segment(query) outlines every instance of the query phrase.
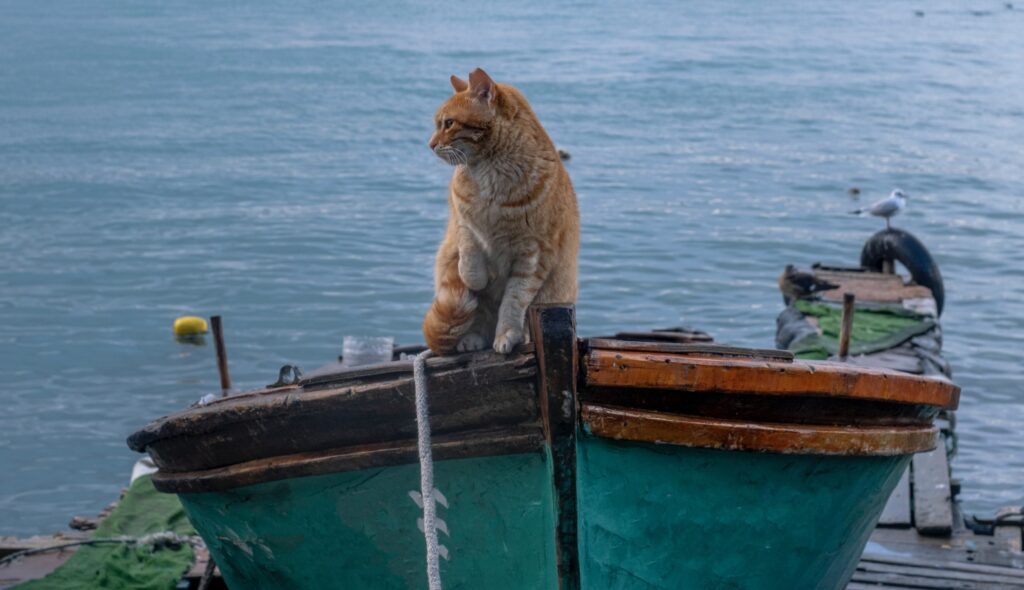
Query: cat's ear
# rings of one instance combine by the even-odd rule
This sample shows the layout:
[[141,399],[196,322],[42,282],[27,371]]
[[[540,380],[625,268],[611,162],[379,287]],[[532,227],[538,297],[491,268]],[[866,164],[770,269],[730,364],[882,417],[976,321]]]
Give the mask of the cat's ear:
[[493,102],[495,95],[495,83],[486,72],[478,68],[469,74],[469,88],[474,97],[482,102],[490,103]]
[[465,90],[469,87],[469,83],[467,81],[463,80],[453,74],[450,79],[453,89],[457,92],[461,92]]

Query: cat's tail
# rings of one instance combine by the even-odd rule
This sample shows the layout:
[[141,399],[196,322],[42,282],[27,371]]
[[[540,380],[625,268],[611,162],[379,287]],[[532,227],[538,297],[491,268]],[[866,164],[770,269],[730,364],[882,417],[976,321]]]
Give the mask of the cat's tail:
[[427,345],[435,354],[444,355],[454,352],[462,337],[466,335],[473,325],[478,304],[477,298],[460,280],[456,279],[451,283],[440,289],[424,319],[423,330]]

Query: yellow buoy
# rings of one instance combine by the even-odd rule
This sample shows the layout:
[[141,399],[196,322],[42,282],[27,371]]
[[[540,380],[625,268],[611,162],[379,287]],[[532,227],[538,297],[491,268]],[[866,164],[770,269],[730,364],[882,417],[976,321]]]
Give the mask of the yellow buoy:
[[204,334],[208,331],[208,324],[204,318],[193,316],[185,316],[177,318],[174,322],[173,327],[174,336],[183,337],[194,336]]

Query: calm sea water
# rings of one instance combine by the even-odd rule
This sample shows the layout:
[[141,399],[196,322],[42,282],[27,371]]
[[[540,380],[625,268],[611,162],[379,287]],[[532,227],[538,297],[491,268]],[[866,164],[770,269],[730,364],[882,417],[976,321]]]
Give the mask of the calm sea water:
[[[232,373],[240,389],[270,383],[283,362],[314,368],[338,354],[344,334],[393,335],[400,342],[420,342],[419,322],[431,296],[431,257],[444,226],[447,168],[426,149],[433,110],[450,93],[447,77],[479,66],[524,90],[558,145],[569,149],[584,224],[579,321],[583,333],[686,323],[709,331],[725,343],[771,346],[780,300],[774,280],[786,262],[855,264],[862,241],[882,224],[845,213],[900,186],[913,195],[908,212],[897,221],[929,244],[947,280],[946,351],[964,388],[955,475],[963,479],[966,508],[977,513],[1024,502],[1024,397],[1020,356],[1024,346],[1024,10],[1005,10],[1001,1],[904,3],[705,2],[607,6],[575,2],[556,9],[532,0],[501,7],[441,3],[95,2],[8,0],[0,6],[0,534],[28,534],[61,528],[73,514],[93,514],[117,496],[135,458],[123,441],[133,430],[218,388],[212,347],[184,347],[171,340],[171,322],[179,314],[224,315]],[[850,185],[863,188],[860,202],[846,195]]]

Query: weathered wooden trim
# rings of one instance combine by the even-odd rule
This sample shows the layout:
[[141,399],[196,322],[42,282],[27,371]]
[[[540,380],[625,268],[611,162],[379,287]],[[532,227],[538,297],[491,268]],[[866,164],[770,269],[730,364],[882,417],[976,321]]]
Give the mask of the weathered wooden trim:
[[576,436],[577,422],[576,377],[578,362],[578,344],[576,339],[574,307],[569,306],[532,306],[529,311],[529,325],[536,352],[539,382],[538,387],[539,404],[545,436],[551,449],[556,516],[556,533],[557,567],[561,590],[578,590],[580,586],[579,571],[576,478]]
[[[153,477],[154,486],[162,492],[177,493],[194,493],[223,491],[239,487],[292,478],[417,463],[418,453],[416,440],[412,439],[260,459],[208,470],[188,472],[157,472]],[[544,448],[544,438],[540,426],[497,430],[487,430],[439,436],[434,439],[432,447],[435,461],[451,460],[487,456],[539,452]]]
[[645,341],[652,340],[664,342],[689,343],[698,342],[713,342],[713,338],[706,333],[698,331],[692,332],[686,332],[664,329],[666,330],[654,330],[647,332],[628,331],[616,333],[613,339],[628,340],[636,340]]
[[883,427],[858,427],[812,426],[731,421],[595,405],[584,403],[581,412],[581,419],[584,430],[596,436],[618,440],[626,440],[714,449],[770,452],[792,454],[883,456],[911,454],[935,448],[938,429],[933,426]]
[[[370,444],[415,437],[414,384],[410,375],[399,379],[340,388],[311,391],[293,389],[260,396],[252,396],[189,410],[157,421],[131,436],[128,443],[134,450],[147,450],[162,471],[198,471],[259,459],[354,445]],[[438,434],[537,422],[539,418],[534,383],[536,368],[533,356],[499,357],[493,354],[490,362],[478,362],[469,367],[430,372],[428,381],[432,396],[431,411],[433,430]]]
[[681,390],[690,392],[751,393],[762,395],[794,395],[847,398],[931,405],[951,409],[958,406],[960,388],[950,383],[928,377],[897,374],[885,371],[850,366],[839,363],[795,361],[785,362],[665,353],[603,350],[591,347],[584,359],[585,386],[619,387]]
[[[309,391],[342,385],[350,386],[356,384],[384,381],[398,378],[412,374],[412,359],[407,359],[354,367],[345,367],[339,362],[316,370],[305,376],[299,383],[305,390]],[[478,363],[493,363],[496,358],[504,359],[489,351],[479,351],[449,356],[433,357],[426,361],[427,371],[434,372],[456,368],[466,368]],[[525,344],[518,349],[515,358],[528,358],[533,352],[533,344]]]
[[789,395],[760,395],[756,393],[682,392],[678,390],[589,387],[579,392],[580,402],[714,418],[745,421],[817,425],[862,426],[931,425],[942,410],[936,406],[844,398]]
[[670,353],[760,359],[784,361],[792,361],[794,357],[791,351],[772,349],[753,349],[711,344],[693,344],[670,342],[650,342],[603,338],[591,338],[586,341],[588,348],[607,350]]
[[[332,375],[334,387],[322,389],[291,386],[253,391],[216,400],[208,405],[189,409],[157,419],[128,437],[129,448],[141,452],[153,441],[183,434],[192,435],[231,423],[249,420],[257,416],[277,415],[285,404],[294,412],[303,406],[350,395],[367,395],[375,391],[386,392],[397,388],[412,387],[412,362],[400,361],[365,368],[361,367]],[[473,353],[456,357],[439,357],[428,360],[427,367],[432,388],[458,386],[459,377],[468,375],[471,382],[483,385],[509,380],[533,378],[536,372],[533,354],[518,354],[507,357],[493,353]],[[383,377],[387,378],[364,381],[366,377]],[[342,379],[346,374],[353,377]]]

